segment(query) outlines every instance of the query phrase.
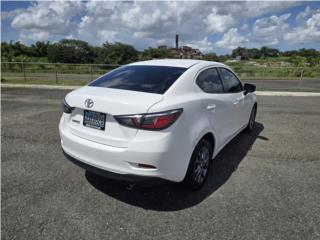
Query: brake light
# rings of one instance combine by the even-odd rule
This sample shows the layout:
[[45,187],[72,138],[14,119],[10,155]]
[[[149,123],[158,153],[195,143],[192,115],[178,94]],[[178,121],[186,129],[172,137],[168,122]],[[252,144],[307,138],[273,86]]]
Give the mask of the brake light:
[[64,98],[63,103],[63,112],[68,114],[72,113],[72,112],[75,108],[68,105],[68,104]]
[[162,112],[146,114],[124,115],[118,116],[114,116],[114,117],[121,125],[125,125],[126,126],[140,129],[153,130],[161,130],[167,128],[173,124],[178,118],[181,114],[183,110],[184,109],[177,109],[173,110]]

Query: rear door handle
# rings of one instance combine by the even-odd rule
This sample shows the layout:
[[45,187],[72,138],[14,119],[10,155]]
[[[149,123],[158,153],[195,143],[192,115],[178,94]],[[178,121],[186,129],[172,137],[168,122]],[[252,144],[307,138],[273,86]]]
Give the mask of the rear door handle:
[[214,110],[216,107],[216,105],[214,104],[210,105],[207,105],[206,109],[209,110]]

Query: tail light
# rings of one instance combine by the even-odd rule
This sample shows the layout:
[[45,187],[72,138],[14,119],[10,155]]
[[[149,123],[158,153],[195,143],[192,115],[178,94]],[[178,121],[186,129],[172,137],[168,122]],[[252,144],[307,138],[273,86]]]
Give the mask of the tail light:
[[183,110],[184,109],[174,109],[176,110],[171,110],[163,112],[154,113],[146,114],[124,115],[118,116],[114,116],[115,119],[122,125],[126,126],[140,129],[153,130],[161,130],[167,128],[173,124],[178,118],[181,114]]
[[72,113],[72,112],[75,108],[68,105],[65,99],[63,101],[63,112],[68,114]]

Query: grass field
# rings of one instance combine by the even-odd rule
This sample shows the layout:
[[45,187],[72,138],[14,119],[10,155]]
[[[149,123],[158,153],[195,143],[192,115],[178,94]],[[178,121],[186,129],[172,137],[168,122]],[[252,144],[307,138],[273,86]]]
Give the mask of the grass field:
[[[38,84],[78,85],[84,85],[118,66],[106,65],[69,64],[50,64],[28,63],[1,63],[1,83],[15,83]],[[238,64],[230,65],[242,80],[276,80],[299,79],[320,79],[320,68],[305,68],[283,67],[257,67]]]
[[26,74],[25,78],[23,73],[2,73],[1,80],[2,83],[17,83],[22,84],[20,83],[33,84],[46,84],[69,85],[84,85],[93,80],[97,78],[102,75],[92,74],[78,74],[66,73],[62,74],[57,72],[57,76],[55,73],[32,73]]

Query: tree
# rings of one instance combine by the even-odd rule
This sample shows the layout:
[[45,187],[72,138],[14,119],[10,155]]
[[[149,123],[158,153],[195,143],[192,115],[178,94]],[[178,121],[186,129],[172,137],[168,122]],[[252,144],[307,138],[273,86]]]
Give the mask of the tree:
[[282,54],[282,56],[288,57],[297,56],[299,54],[298,51],[294,50],[290,51],[284,51]]
[[105,42],[107,43],[104,43],[102,49],[101,47],[98,57],[99,61],[103,63],[110,64],[125,64],[139,60],[138,59],[138,52],[133,46],[125,44],[119,42],[113,43]]
[[224,55],[220,55],[219,57],[219,61],[221,62],[223,62],[227,61],[227,60],[232,58],[232,56],[228,54]]
[[263,46],[262,48],[261,46],[260,53],[261,51],[261,56],[262,58],[269,57],[275,57],[279,56],[279,52],[280,53],[278,49],[266,47],[267,46]]
[[59,42],[48,47],[48,58],[50,62],[73,63],[92,63],[94,59],[94,53],[92,48],[87,42],[79,40],[69,39],[64,39]]
[[317,58],[315,57],[320,57],[320,53],[317,50],[313,49],[309,49],[301,48],[303,49],[299,49],[298,54],[299,55],[305,57],[312,57]]
[[47,57],[48,53],[48,49],[50,45],[51,44],[47,41],[48,42],[38,41],[36,43],[32,44],[30,48],[31,48],[31,52],[34,57]]
[[261,56],[261,52],[260,50],[256,48],[251,48],[253,49],[247,49],[248,57],[254,59],[259,59]]
[[219,61],[219,57],[215,54],[217,53],[206,53],[208,54],[204,54],[203,59],[209,61]]
[[5,42],[2,42],[1,45],[1,60],[4,62],[8,61],[12,61],[13,57],[14,59],[13,51],[11,45]]
[[157,59],[170,58],[172,57],[169,49],[163,48],[154,48],[148,47],[150,48],[146,49],[142,52],[141,59],[144,60]]
[[16,56],[24,55],[28,55],[29,52],[30,54],[30,52],[27,46],[26,46],[19,41],[16,42],[12,44],[13,43],[10,43],[14,52],[13,54],[16,58]]
[[247,49],[243,47],[237,47],[236,49],[232,50],[232,57],[235,58],[239,56],[243,57],[247,57]]
[[[172,50],[165,48],[148,48],[141,52],[137,51],[133,46],[119,42],[113,43],[106,42],[101,46],[92,46],[84,41],[72,39],[63,39],[57,43],[53,43],[41,41],[36,42],[29,46],[17,41],[1,42],[1,60],[4,62],[11,61],[37,61],[46,62],[48,58],[49,62],[72,63],[96,63],[119,64],[124,64],[139,60],[157,59],[166,58],[173,58]],[[315,49],[310,49],[302,48],[298,50],[294,50],[281,52],[277,49],[264,46],[260,48],[252,48],[238,47],[232,50],[232,55],[220,55],[219,57],[214,53],[208,53],[203,55],[203,59],[211,61],[225,61],[231,58],[241,56],[241,59],[257,59],[261,58],[285,56],[291,58],[288,60],[297,66],[305,65],[314,66],[319,66],[320,52]]]
[[26,58],[32,55],[29,47],[21,43],[19,42],[21,41],[14,42],[10,41],[9,43],[3,42],[1,44],[1,59],[4,61],[19,61],[16,59],[28,59]]

